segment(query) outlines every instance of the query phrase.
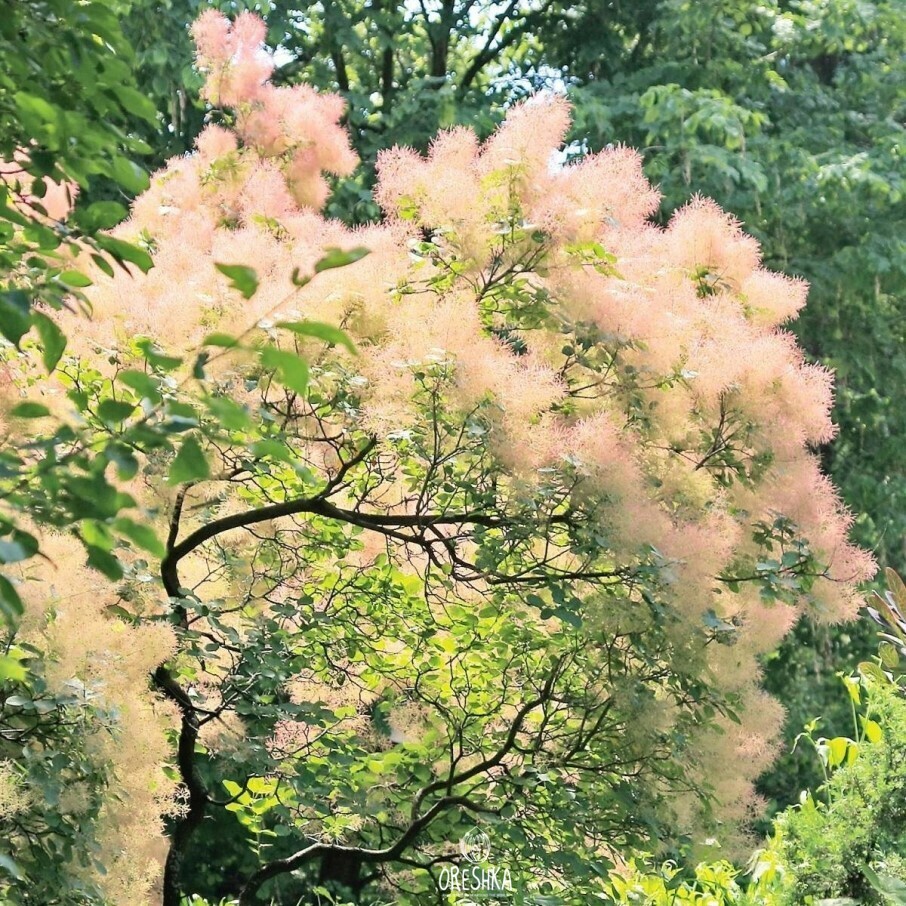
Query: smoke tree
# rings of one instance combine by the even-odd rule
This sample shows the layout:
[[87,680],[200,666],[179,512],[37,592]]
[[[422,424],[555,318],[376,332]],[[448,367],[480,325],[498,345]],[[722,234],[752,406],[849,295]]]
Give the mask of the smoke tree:
[[[712,202],[696,197],[662,229],[647,221],[659,202],[634,152],[619,146],[565,165],[559,153],[570,119],[565,100],[543,95],[514,108],[486,144],[462,127],[439,135],[426,158],[401,148],[382,155],[376,192],[385,220],[356,232],[321,216],[331,175],[350,174],[356,162],[340,124],[342,101],[304,87],[273,87],[261,20],[206,12],[193,29],[215,116],[190,156],[170,161],[115,235],[147,246],[156,264],[145,276],[94,275],[91,320],[66,320],[70,349],[53,380],[38,376],[27,352],[5,351],[4,398],[37,393],[48,417],[79,420],[117,465],[122,498],[72,530],[92,542],[93,562],[81,567],[78,542],[65,533],[46,535],[47,560],[20,569],[25,615],[15,638],[36,681],[4,702],[0,814],[19,872],[9,882],[22,903],[45,902],[36,876],[54,855],[56,902],[177,903],[200,888],[188,860],[230,861],[239,902],[296,901],[317,886],[404,903],[445,902],[440,872],[458,859],[457,839],[481,824],[522,889],[583,903],[612,859],[637,845],[708,832],[732,847],[759,806],[751,782],[771,761],[783,710],[758,688],[759,663],[804,612],[823,622],[850,619],[859,605],[855,586],[874,572],[871,557],[846,542],[849,518],[810,450],[830,438],[831,374],[806,362],[783,327],[805,303],[806,285],[760,268],[758,244]],[[56,801],[33,796],[47,743],[69,727]],[[230,852],[214,852],[205,835],[228,817],[242,825]],[[12,438],[40,434],[43,421],[8,418]],[[98,577],[110,561],[122,563],[121,582]],[[118,511],[126,504],[142,513],[127,525]]]

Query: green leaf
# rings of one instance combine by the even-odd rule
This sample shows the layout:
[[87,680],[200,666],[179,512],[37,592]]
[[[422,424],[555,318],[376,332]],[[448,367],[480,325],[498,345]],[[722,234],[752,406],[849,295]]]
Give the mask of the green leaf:
[[302,276],[300,269],[297,267],[293,269],[291,276],[291,282],[297,287],[301,288],[311,282],[312,276]]
[[260,356],[262,364],[267,368],[275,371],[281,383],[288,388],[303,395],[307,391],[309,376],[309,368],[307,362],[295,353],[279,349],[273,346],[268,346],[261,350]]
[[92,253],[91,258],[95,265],[104,272],[107,276],[112,277],[114,276],[114,270],[109,261],[99,254]]
[[32,535],[14,528],[9,540],[0,537],[0,563],[6,564],[20,562],[35,555],[38,550],[38,542]]
[[530,593],[526,595],[525,602],[531,606],[540,609],[547,609],[548,605],[547,602],[535,593]]
[[206,399],[206,404],[209,410],[223,428],[238,431],[250,430],[253,426],[253,421],[249,413],[244,407],[232,400],[225,397],[210,397]]
[[873,888],[886,897],[897,906],[906,906],[906,882],[894,877],[877,872],[869,866],[864,866],[863,874]]
[[137,474],[139,466],[138,460],[130,448],[113,440],[110,441],[105,449],[104,453],[109,462],[115,464],[119,478],[123,480],[129,480]]
[[98,407],[98,414],[105,423],[112,424],[117,424],[122,422],[126,419],[134,412],[136,407],[134,403],[118,400],[108,398],[101,401]]
[[166,550],[163,544],[150,526],[138,523],[126,517],[120,517],[112,523],[114,530],[127,537],[137,545],[157,557],[161,558],[165,556]]
[[189,436],[184,441],[171,465],[167,484],[174,485],[207,479],[210,475],[209,465],[197,439],[193,436]]
[[9,625],[13,625],[17,617],[22,615],[24,608],[21,599],[17,591],[10,581],[0,573],[0,612]]
[[29,299],[25,292],[17,290],[0,291],[0,332],[9,342],[18,347],[20,340],[28,331],[31,325]]
[[84,519],[79,526],[79,534],[85,544],[106,551],[112,551],[115,541],[114,537],[110,529],[105,523],[95,519]]
[[879,655],[884,666],[890,669],[896,669],[899,665],[900,657],[896,648],[890,643],[886,641],[882,641],[879,646]]
[[42,347],[42,359],[48,373],[52,373],[56,367],[66,347],[67,341],[62,331],[54,321],[46,315],[40,312],[35,312],[32,316],[33,323],[39,335]]
[[315,273],[320,273],[324,271],[349,265],[361,259],[370,254],[370,250],[363,247],[358,247],[348,250],[344,250],[334,247],[326,249],[325,255],[315,264],[314,269]]
[[[24,682],[27,678],[27,670],[21,662],[17,659],[8,655],[0,655],[0,683],[5,682]],[[4,865],[3,861],[4,856],[0,855],[0,868]]]
[[345,332],[338,328],[328,324],[312,321],[284,322],[277,322],[277,327],[291,331],[298,335],[308,336],[322,340],[328,344],[345,346],[352,353],[356,352],[355,346]]
[[235,265],[219,263],[215,263],[215,267],[230,280],[231,286],[242,294],[243,298],[250,299],[258,289],[258,279],[256,271],[252,268],[242,265]]
[[147,251],[136,245],[110,236],[102,235],[96,237],[96,244],[109,253],[121,266],[125,262],[135,264],[142,272],[147,273],[153,266],[153,260]]
[[145,191],[149,185],[149,178],[147,172],[134,162],[122,156],[117,156],[112,159],[109,173],[114,180],[131,194],[138,194]]
[[110,579],[114,581],[120,580],[123,576],[122,566],[115,556],[111,553],[101,548],[86,543],[85,546],[88,556],[87,561],[88,565],[97,570]]
[[91,232],[110,229],[122,221],[128,214],[127,208],[119,202],[108,200],[94,202],[81,212],[79,218],[82,227]]
[[161,397],[157,382],[151,376],[144,372],[130,369],[122,372],[117,375],[117,380],[136,392],[140,397],[148,399],[153,403],[159,402]]
[[875,744],[881,742],[883,738],[883,732],[881,727],[877,722],[870,718],[862,717],[863,730],[866,738],[871,743]]
[[19,418],[32,419],[46,417],[51,414],[50,410],[45,405],[38,403],[29,401],[25,401],[14,406],[10,412],[11,416]]
[[199,381],[204,381],[206,377],[204,368],[210,358],[210,354],[206,350],[202,350],[196,357],[195,361],[192,368],[192,374],[195,379]]
[[241,348],[241,344],[237,338],[225,333],[217,333],[209,334],[204,340],[202,345],[207,346],[212,346],[226,348]]
[[575,628],[581,628],[583,622],[581,616],[573,610],[565,607],[558,607],[553,614],[563,621]]
[[172,371],[179,367],[182,363],[182,359],[178,357],[168,356],[162,353],[159,349],[150,339],[144,338],[137,341],[136,345],[148,363],[157,368],[164,371]]
[[232,780],[224,779],[222,783],[228,794],[232,798],[237,796],[244,790],[239,784]]
[[127,85],[118,84],[115,88],[115,92],[123,108],[133,114],[152,123],[156,114],[156,108],[153,102],[141,92]]
[[850,743],[850,739],[843,737],[837,737],[827,741],[828,751],[828,766],[835,767],[841,764],[845,758],[847,749]]
[[80,271],[76,270],[66,270],[61,273],[58,279],[64,284],[69,287],[76,288],[83,288],[92,285],[93,281],[87,276]]
[[875,682],[882,684],[890,682],[883,670],[875,662],[859,662],[858,669],[862,675],[871,679]]

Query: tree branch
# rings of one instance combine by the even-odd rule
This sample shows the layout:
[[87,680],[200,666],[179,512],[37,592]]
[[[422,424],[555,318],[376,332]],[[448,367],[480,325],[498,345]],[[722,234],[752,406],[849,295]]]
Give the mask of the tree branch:
[[355,856],[360,862],[373,864],[396,861],[431,822],[447,808],[460,807],[475,811],[487,811],[463,795],[448,794],[439,799],[426,811],[419,814],[421,806],[428,795],[460,784],[499,765],[513,748],[525,719],[530,712],[548,699],[563,665],[562,657],[555,663],[537,696],[522,705],[510,727],[506,738],[494,755],[451,778],[436,781],[424,787],[415,797],[410,824],[390,847],[371,849],[333,844],[314,843],[288,857],[274,861],[262,867],[249,878],[240,895],[240,906],[252,906],[256,901],[256,894],[263,884],[278,875],[294,871],[313,859],[333,853],[341,853]]

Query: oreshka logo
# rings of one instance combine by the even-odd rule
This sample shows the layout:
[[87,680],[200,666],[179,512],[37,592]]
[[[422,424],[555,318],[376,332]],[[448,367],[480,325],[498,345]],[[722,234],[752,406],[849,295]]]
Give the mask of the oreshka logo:
[[[491,864],[491,842],[487,833],[476,827],[468,831],[459,841],[459,848],[463,861],[462,865],[444,866],[437,880],[442,891],[465,894],[473,901],[507,898],[514,893],[510,871],[508,867]],[[461,901],[460,906],[469,906],[468,901]]]

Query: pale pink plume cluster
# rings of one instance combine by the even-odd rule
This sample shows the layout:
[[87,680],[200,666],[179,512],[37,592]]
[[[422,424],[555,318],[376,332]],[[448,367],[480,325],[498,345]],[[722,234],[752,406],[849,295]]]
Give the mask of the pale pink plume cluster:
[[191,29],[197,45],[197,64],[206,77],[203,94],[213,106],[232,109],[235,117],[235,131],[240,140],[266,158],[278,158],[292,195],[299,205],[321,208],[328,194],[328,184],[321,173],[326,172],[339,176],[350,175],[358,161],[345,131],[338,124],[344,112],[344,102],[339,96],[317,93],[308,86],[276,87],[268,81],[274,69],[273,57],[265,49],[266,28],[260,17],[248,12],[241,13],[233,24],[219,11],[209,9],[202,14]]

